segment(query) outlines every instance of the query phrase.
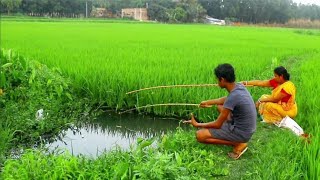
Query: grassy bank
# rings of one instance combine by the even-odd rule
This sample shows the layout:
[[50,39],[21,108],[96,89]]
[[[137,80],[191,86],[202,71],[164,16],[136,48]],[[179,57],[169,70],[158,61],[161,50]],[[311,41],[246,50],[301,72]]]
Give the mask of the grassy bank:
[[[69,79],[62,76],[61,72],[57,69],[51,69],[44,65],[36,61],[30,61],[18,55],[10,50],[0,50],[0,85],[3,93],[0,96],[0,170],[6,159],[12,155],[19,154],[20,148],[30,148],[39,145],[45,141],[50,141],[62,132],[60,131],[65,129],[80,120],[87,120],[83,114],[89,114],[91,110],[89,99],[79,97],[75,92]],[[36,115],[36,111],[43,109],[42,117]]]

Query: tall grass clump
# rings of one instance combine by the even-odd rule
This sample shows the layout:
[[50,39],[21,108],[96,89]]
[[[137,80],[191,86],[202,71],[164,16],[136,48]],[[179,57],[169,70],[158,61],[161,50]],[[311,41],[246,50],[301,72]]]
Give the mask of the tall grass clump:
[[[74,101],[77,97],[69,80],[63,77],[58,69],[50,69],[46,66],[36,61],[28,60],[21,56],[11,50],[0,50],[0,87],[3,92],[0,97],[0,168],[6,158],[19,149],[20,146],[25,147],[31,147],[45,140],[50,140],[60,133],[61,130],[82,119],[82,113],[89,113],[92,107],[88,106],[89,101],[84,98],[80,100]],[[42,117],[36,117],[36,111],[43,109]]]
[[318,20],[302,19],[292,19],[290,20],[286,23],[285,24],[286,27],[301,28],[310,28],[319,29],[320,27],[320,21]]
[[308,133],[310,136],[310,143],[306,144],[302,152],[303,156],[301,160],[301,168],[305,170],[306,174],[305,179],[317,179],[320,175],[320,168],[319,164],[320,160],[320,128],[319,124],[320,118],[319,114],[320,106],[317,98],[319,95],[320,88],[319,81],[320,77],[319,73],[320,61],[320,51],[317,54],[309,58],[302,62],[298,69],[300,73],[299,84],[299,89],[300,95],[297,100],[299,101],[299,124],[301,124],[307,134]]

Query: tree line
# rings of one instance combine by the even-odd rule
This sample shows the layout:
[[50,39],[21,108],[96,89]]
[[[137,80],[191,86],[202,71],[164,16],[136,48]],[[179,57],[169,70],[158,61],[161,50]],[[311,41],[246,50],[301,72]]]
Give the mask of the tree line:
[[294,3],[292,0],[1,0],[1,14],[7,14],[18,13],[20,14],[38,16],[65,17],[76,17],[85,16],[88,11],[89,15],[93,7],[102,7],[115,14],[120,14],[122,8],[148,8],[148,15],[151,20],[156,20],[162,22],[179,22],[183,23],[190,22],[199,22],[203,21],[203,17],[207,15],[219,19],[225,19],[233,21],[251,23],[284,23],[291,19],[301,19],[320,20],[320,6],[314,5],[307,5]]

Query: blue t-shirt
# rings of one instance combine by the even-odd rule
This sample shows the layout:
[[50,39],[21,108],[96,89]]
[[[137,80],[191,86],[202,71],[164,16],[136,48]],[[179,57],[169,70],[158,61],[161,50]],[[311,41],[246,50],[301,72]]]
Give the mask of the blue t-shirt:
[[256,128],[257,114],[255,104],[250,94],[243,84],[237,83],[235,88],[230,92],[225,101],[223,107],[228,109],[232,111],[231,118],[231,123],[235,132],[244,136],[244,137],[249,136],[250,136],[255,132]]

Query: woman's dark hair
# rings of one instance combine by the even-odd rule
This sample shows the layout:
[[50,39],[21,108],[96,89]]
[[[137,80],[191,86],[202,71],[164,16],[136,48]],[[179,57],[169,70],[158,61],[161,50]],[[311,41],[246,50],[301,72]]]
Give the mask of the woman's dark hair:
[[220,82],[221,80],[221,78],[223,78],[228,82],[230,83],[235,82],[235,78],[234,67],[233,69],[232,65],[225,63],[226,64],[221,64],[217,66],[214,70],[214,73],[219,80]]
[[280,67],[276,67],[274,70],[274,73],[280,76],[282,75],[285,80],[290,80],[290,75],[287,71],[283,66],[278,66]]

